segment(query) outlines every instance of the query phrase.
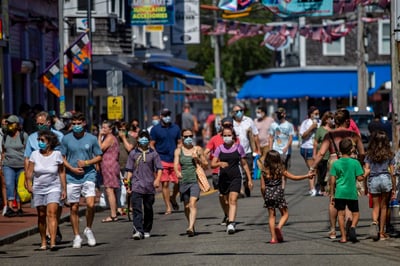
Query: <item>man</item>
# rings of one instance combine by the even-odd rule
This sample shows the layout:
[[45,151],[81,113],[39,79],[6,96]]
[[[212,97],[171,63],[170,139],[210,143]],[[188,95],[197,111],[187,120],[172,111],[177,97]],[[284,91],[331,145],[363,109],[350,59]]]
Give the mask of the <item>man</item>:
[[[244,115],[244,107],[238,104],[235,104],[232,110],[233,112],[233,120],[234,118],[233,124],[235,132],[239,139],[240,143],[243,147],[246,154],[247,163],[249,168],[251,174],[253,170],[253,152],[259,154],[260,150],[258,133],[259,133],[252,119]],[[242,184],[244,185],[244,192],[247,197],[250,197],[250,190],[248,186],[246,181]],[[252,151],[252,145],[254,146]],[[245,181],[245,177],[243,177]]]
[[[179,191],[178,180],[174,170],[174,152],[177,146],[181,142],[180,137],[180,128],[175,124],[171,122],[171,111],[166,108],[161,111],[161,123],[153,127],[150,134],[151,138],[150,147],[157,151],[160,156],[163,168],[162,176],[161,177],[162,193],[166,208],[165,215],[168,215],[172,213],[172,208],[178,211],[179,206],[176,200],[176,197]],[[171,181],[174,184],[172,196],[170,194],[169,186]]]
[[196,116],[193,115],[190,111],[190,105],[187,103],[185,103],[183,107],[183,112],[181,116],[181,129],[191,129],[196,136],[197,133],[199,128],[198,127],[198,122]]
[[[288,168],[288,164],[290,157],[290,151],[293,139],[294,132],[294,128],[293,124],[286,120],[286,110],[281,107],[275,112],[277,117],[277,122],[272,123],[270,130],[270,148],[279,152],[281,156],[282,160],[285,164],[285,167]],[[283,187],[284,187],[286,182],[284,180]]]
[[264,157],[269,150],[270,145],[269,144],[270,139],[269,132],[270,127],[274,120],[272,117],[267,116],[267,111],[265,107],[261,106],[258,106],[256,112],[256,119],[254,119],[254,123],[257,129],[258,129],[259,135],[258,135],[260,146],[261,158],[265,158]]
[[[57,136],[60,143],[61,143],[63,137],[62,133],[56,130],[51,127],[52,118],[46,111],[42,111],[37,113],[35,117],[36,126],[38,131],[34,133],[30,134],[27,140],[25,149],[24,154],[24,169],[26,173],[28,166],[30,157],[33,151],[39,150],[38,137],[38,132],[42,130],[51,130]],[[57,228],[56,240],[56,244],[61,243],[62,237],[59,226]],[[57,220],[59,221],[62,211],[62,204],[60,204],[57,213]],[[51,238],[47,237],[49,243]],[[56,147],[56,149],[60,149],[60,147]]]
[[62,140],[61,152],[64,157],[64,164],[66,168],[67,180],[67,199],[70,206],[70,219],[74,235],[73,248],[81,248],[82,240],[79,233],[79,218],[78,214],[80,197],[81,195],[85,197],[87,206],[86,213],[86,226],[84,233],[87,238],[89,246],[96,246],[96,240],[91,229],[93,222],[95,209],[96,181],[97,172],[94,166],[102,160],[102,153],[96,137],[85,131],[86,123],[86,119],[82,113],[75,113],[72,118],[71,122],[72,128],[72,132],[66,135]]
[[151,132],[151,130],[152,128],[160,123],[160,118],[158,114],[153,114],[152,117],[151,125],[147,128],[147,130],[150,134]]

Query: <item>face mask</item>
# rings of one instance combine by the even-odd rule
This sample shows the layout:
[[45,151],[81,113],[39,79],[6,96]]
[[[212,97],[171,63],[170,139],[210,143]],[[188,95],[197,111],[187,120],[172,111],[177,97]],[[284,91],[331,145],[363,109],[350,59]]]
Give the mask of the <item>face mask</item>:
[[235,113],[235,117],[240,119],[241,118],[243,117],[243,111],[239,111]]
[[313,118],[314,119],[318,120],[319,119],[319,115],[314,115]]
[[231,137],[223,137],[223,140],[225,144],[231,144],[233,142],[233,138]]
[[15,124],[9,124],[11,125],[7,125],[7,133],[12,135],[13,134],[18,130],[17,127],[17,125]]
[[45,150],[47,148],[47,144],[45,142],[39,141],[38,144],[40,150]]
[[192,145],[193,143],[193,139],[189,137],[184,139],[184,144],[188,145]]
[[279,121],[280,120],[285,117],[284,116],[284,115],[280,113],[277,113],[277,117]]
[[40,131],[44,130],[48,130],[49,128],[47,124],[43,124],[45,125],[37,125],[37,129]]
[[257,120],[258,119],[264,118],[263,117],[261,113],[260,113],[256,113]]
[[152,125],[154,126],[158,125],[160,121],[158,120],[152,120]]
[[83,130],[83,126],[81,125],[74,125],[72,128],[73,132],[76,133],[81,133]]
[[149,143],[149,139],[146,137],[142,137],[138,139],[138,143],[141,145],[143,145],[143,146],[148,144]]
[[167,124],[171,122],[171,117],[169,116],[164,117],[162,118],[163,122]]
[[1,128],[4,134],[5,133],[7,132],[7,126],[5,125],[3,126],[1,126]]

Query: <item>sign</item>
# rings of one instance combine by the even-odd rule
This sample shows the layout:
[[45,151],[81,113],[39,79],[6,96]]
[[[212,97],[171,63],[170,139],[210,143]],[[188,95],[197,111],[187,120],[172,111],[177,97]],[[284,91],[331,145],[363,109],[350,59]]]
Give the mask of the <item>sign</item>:
[[299,0],[295,1],[281,0],[262,0],[262,4],[268,8],[271,11],[281,17],[288,17],[311,16],[331,16],[333,13],[333,0]]
[[[76,18],[76,32],[86,32],[88,29],[88,19],[86,18]],[[95,20],[93,17],[91,20],[91,32],[95,32]]]
[[113,97],[115,96],[111,96],[107,97],[107,115],[108,119],[113,120],[122,120],[124,116],[123,113],[123,96],[119,96]]
[[200,44],[200,17],[199,0],[175,0],[175,23],[172,29],[172,44]]
[[213,114],[218,115],[223,115],[223,99],[221,98],[213,98],[212,103],[212,110]]
[[131,26],[138,25],[174,25],[174,5],[173,0],[132,0],[131,21]]
[[149,25],[145,26],[146,33],[147,32],[163,32],[164,28],[164,26],[162,25]]
[[123,75],[121,70],[111,70],[106,72],[106,76],[107,90],[108,95],[112,95],[115,96],[120,95],[122,94],[123,82]]

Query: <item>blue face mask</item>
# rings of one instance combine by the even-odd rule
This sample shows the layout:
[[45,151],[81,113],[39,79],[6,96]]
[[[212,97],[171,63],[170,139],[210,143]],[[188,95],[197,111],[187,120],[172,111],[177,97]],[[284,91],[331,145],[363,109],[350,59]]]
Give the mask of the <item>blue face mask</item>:
[[165,124],[166,123],[167,124],[171,122],[171,117],[169,116],[164,117],[162,118]]
[[47,124],[43,124],[45,125],[37,125],[37,129],[40,131],[44,130],[48,130],[49,128]]
[[146,137],[142,137],[138,139],[139,144],[144,146],[145,145],[149,144],[149,139]]
[[84,129],[82,125],[74,125],[72,128],[73,132],[76,133],[81,133],[83,130]]
[[45,142],[39,141],[38,144],[40,150],[45,150],[47,148],[47,144]]
[[184,139],[184,144],[188,145],[192,145],[193,143],[193,138],[189,137]]
[[152,120],[152,125],[154,126],[158,125],[160,121],[158,120]]
[[243,111],[239,111],[235,113],[235,116],[240,119],[241,118],[243,117]]

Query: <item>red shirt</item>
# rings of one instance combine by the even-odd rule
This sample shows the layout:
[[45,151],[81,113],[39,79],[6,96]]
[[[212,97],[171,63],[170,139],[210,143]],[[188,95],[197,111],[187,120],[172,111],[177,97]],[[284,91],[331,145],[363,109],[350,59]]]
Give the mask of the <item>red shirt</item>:
[[[224,144],[223,138],[221,133],[217,133],[219,134],[214,135],[209,141],[206,146],[207,147],[205,148],[210,150],[210,160],[212,160],[212,153],[213,155],[217,147],[223,144]],[[215,168],[211,170],[213,174],[218,174],[219,170],[219,168]],[[236,141],[237,145],[239,143],[239,139],[237,137]]]

